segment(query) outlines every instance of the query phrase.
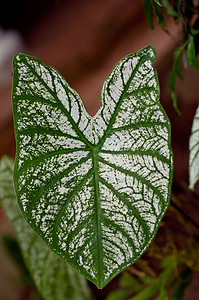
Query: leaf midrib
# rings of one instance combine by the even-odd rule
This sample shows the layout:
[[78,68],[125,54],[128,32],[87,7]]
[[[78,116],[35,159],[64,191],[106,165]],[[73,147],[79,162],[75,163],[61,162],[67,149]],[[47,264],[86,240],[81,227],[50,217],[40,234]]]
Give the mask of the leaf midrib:
[[98,168],[99,168],[97,160],[97,149],[95,148],[93,152],[93,156],[92,157],[93,161],[94,175],[94,179],[95,199],[96,215],[96,219],[97,239],[97,247],[98,263],[98,267],[99,279],[98,286],[101,287],[103,275],[102,271],[103,269],[103,258],[102,260],[103,254],[102,236],[101,229],[101,213],[100,198],[99,179]]

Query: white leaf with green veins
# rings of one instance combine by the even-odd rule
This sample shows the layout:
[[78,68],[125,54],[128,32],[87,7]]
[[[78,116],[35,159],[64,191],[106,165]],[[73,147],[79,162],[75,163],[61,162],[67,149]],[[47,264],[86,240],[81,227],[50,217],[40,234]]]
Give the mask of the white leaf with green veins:
[[192,190],[194,190],[194,187],[196,183],[199,179],[199,107],[198,105],[193,121],[191,133],[189,143],[189,187]]
[[25,262],[30,273],[41,296],[46,300],[86,300],[90,299],[90,292],[85,278],[82,276],[68,264],[51,251],[25,221],[20,211],[15,194],[13,182],[13,169],[14,163],[12,159],[7,157],[3,157],[0,162],[0,199],[3,209],[10,220],[15,230],[17,237]]
[[14,59],[13,106],[17,150],[14,175],[15,187],[20,207],[26,220],[51,248],[73,266],[82,274],[101,288],[120,272],[139,258],[150,244],[156,234],[159,224],[169,205],[173,166],[173,161],[170,143],[170,124],[167,116],[159,102],[159,88],[157,76],[152,64],[156,57],[155,50],[151,45],[135,53],[126,56],[117,64],[103,83],[101,94],[101,106],[94,117],[89,116],[78,94],[70,87],[59,73],[52,67],[45,67],[41,60],[22,54],[17,54]]

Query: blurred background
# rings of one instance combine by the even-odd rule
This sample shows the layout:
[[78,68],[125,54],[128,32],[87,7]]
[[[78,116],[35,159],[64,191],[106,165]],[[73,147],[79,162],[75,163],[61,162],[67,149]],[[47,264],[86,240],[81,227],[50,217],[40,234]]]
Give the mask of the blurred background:
[[[140,0],[72,0],[40,0],[30,1],[24,0],[14,1],[6,0],[0,11],[0,156],[5,154],[15,157],[15,143],[13,127],[11,98],[12,84],[12,58],[15,53],[20,52],[38,57],[47,65],[55,67],[65,78],[72,88],[76,90],[84,102],[87,109],[91,115],[95,114],[100,104],[100,91],[102,83],[113,67],[121,58],[150,44],[154,46],[157,52],[157,59],[154,65],[157,69],[159,78],[161,94],[161,102],[170,119],[172,127],[172,142],[175,166],[174,171],[173,194],[182,198],[183,208],[192,219],[198,222],[199,212],[199,205],[197,189],[194,194],[187,189],[188,179],[188,144],[192,121],[199,99],[199,76],[191,68],[183,69],[184,81],[177,80],[177,88],[179,107],[182,113],[180,117],[173,108],[168,82],[173,60],[173,53],[180,40],[180,27],[174,23],[172,18],[167,17],[166,21],[170,34],[163,31],[154,20],[155,28],[151,30],[146,21],[143,7]],[[19,278],[19,267],[10,259],[1,243],[0,252],[0,300],[18,300],[27,299],[27,289]],[[199,279],[198,272],[195,272],[192,283],[186,293],[186,300],[199,299]],[[109,292],[115,289],[118,285],[117,277],[102,291],[98,291],[92,286],[96,299],[105,299]],[[0,212],[0,235],[12,232],[11,226],[2,212]],[[166,215],[167,225],[176,230],[180,230],[173,219]]]

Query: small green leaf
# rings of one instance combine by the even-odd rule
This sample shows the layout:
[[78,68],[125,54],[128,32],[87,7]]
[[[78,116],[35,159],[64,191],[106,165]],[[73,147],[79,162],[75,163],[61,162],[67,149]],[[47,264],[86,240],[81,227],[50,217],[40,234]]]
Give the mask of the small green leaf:
[[174,58],[173,69],[175,73],[175,75],[179,77],[181,79],[183,79],[183,77],[181,73],[181,69],[180,62],[181,55],[187,44],[188,43],[184,43],[181,47],[177,48],[175,52],[174,53]]
[[172,90],[171,93],[171,97],[173,101],[173,106],[176,111],[178,114],[179,115],[181,115],[181,112],[179,108],[178,109],[177,98],[177,94],[175,90]]
[[193,36],[197,36],[199,33],[199,29],[190,28],[191,35]]
[[14,189],[12,175],[13,177],[13,160],[7,157],[3,157],[0,162],[0,198],[2,206],[6,214],[12,223],[15,230],[24,259],[24,260],[40,294],[46,300],[83,300],[90,299],[90,293],[85,279],[69,265],[51,251],[25,221],[19,209]]
[[117,64],[103,83],[101,95],[101,106],[94,118],[88,114],[80,97],[54,68],[44,66],[40,60],[23,54],[17,54],[14,59],[13,107],[17,149],[14,174],[15,188],[20,206],[25,218],[32,227],[53,250],[71,264],[82,274],[101,288],[120,272],[139,258],[150,244],[156,234],[159,224],[169,205],[173,166],[173,161],[170,143],[170,124],[165,112],[159,102],[159,86],[156,72],[152,66],[156,56],[154,48],[149,46],[133,54],[126,56]]
[[185,0],[177,0],[176,7],[177,5],[177,11],[178,15],[182,18],[184,18],[182,12],[182,5],[184,1]]
[[186,288],[189,284],[191,281],[193,273],[192,272],[190,269],[187,268],[181,272],[179,277],[176,283],[174,288],[173,289],[172,294],[170,299],[173,300],[175,300],[184,299],[184,295]]
[[145,16],[148,23],[151,29],[155,28],[153,26],[153,18],[152,7],[150,1],[151,0],[141,0],[142,3],[144,7],[145,11]]
[[185,42],[181,47],[177,48],[174,54],[174,60],[172,70],[169,77],[169,86],[171,90],[171,96],[173,100],[173,104],[174,108],[179,115],[180,113],[180,111],[177,104],[177,96],[175,88],[175,80],[177,75],[180,79],[184,79],[183,78],[181,73],[180,62],[181,55],[183,51],[187,44],[187,42]]
[[199,179],[199,107],[198,105],[193,121],[190,138],[189,143],[189,188],[194,191],[194,187],[196,183]]
[[154,0],[150,0],[151,3],[153,7],[153,9],[158,21],[158,25],[163,29],[166,31],[167,31],[167,27],[164,21],[164,19],[162,7],[158,6],[157,5]]
[[167,9],[167,13],[172,16],[178,18],[180,18],[179,14],[175,11],[168,0],[160,0],[162,1],[162,5]]
[[190,65],[198,72],[199,72],[199,69],[197,63],[195,50],[194,37],[191,35],[190,34],[188,38],[187,53],[187,58]]

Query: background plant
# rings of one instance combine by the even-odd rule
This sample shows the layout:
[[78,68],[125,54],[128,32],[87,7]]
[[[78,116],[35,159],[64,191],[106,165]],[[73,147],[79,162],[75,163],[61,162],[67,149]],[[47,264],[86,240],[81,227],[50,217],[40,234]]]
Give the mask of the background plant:
[[171,90],[171,96],[173,100],[173,105],[176,111],[180,114],[180,111],[177,104],[177,96],[175,86],[176,76],[183,80],[183,77],[181,73],[181,61],[184,68],[186,68],[188,64],[194,68],[198,74],[199,72],[197,60],[197,56],[199,51],[199,0],[157,0],[159,1],[153,0],[148,1],[146,0],[141,0],[144,6],[145,10],[145,15],[149,25],[152,30],[153,28],[153,16],[154,14],[157,18],[159,26],[169,34],[166,23],[165,18],[165,14],[172,16],[174,20],[179,27],[180,31],[180,46],[175,50],[172,70],[170,74],[169,81],[169,86]]

